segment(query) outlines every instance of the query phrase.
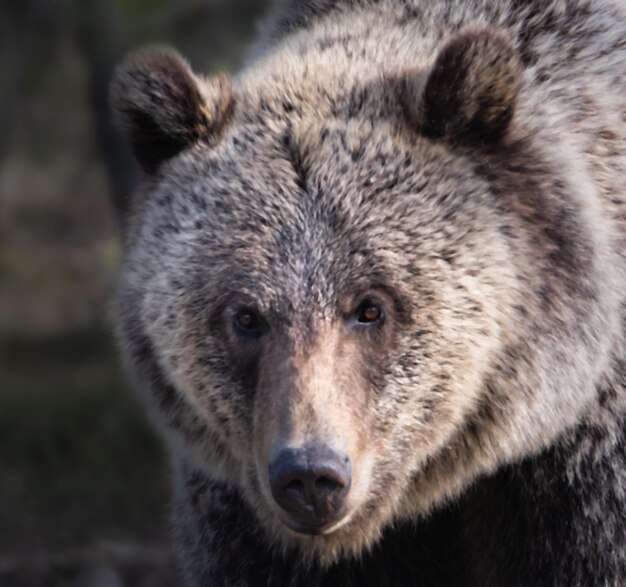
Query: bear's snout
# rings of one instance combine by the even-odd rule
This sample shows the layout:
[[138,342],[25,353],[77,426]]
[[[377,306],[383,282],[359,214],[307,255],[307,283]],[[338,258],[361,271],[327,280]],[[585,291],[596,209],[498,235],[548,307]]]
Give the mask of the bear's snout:
[[344,513],[343,506],[351,485],[351,462],[348,456],[341,455],[326,446],[316,445],[297,449],[285,448],[277,452],[269,466],[269,480],[273,498],[280,507],[289,516],[284,521],[292,529],[303,534],[317,534],[330,524],[339,520]]

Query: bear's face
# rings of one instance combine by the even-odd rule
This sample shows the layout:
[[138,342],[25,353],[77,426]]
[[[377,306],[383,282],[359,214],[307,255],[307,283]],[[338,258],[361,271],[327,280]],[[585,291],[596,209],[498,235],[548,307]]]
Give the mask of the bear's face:
[[[384,121],[377,125],[332,119],[306,128],[309,144],[303,156],[296,145],[298,121],[283,125],[232,124],[216,147],[197,146],[164,166],[146,199],[129,253],[125,296],[137,296],[136,311],[164,376],[217,436],[237,468],[238,482],[267,523],[284,535],[324,547],[369,541],[394,511],[413,475],[454,435],[476,403],[486,365],[500,345],[503,313],[514,277],[507,274],[509,250],[500,235],[489,192],[467,163],[423,137],[408,138]],[[319,528],[302,528],[275,502],[270,485],[270,464],[280,450],[321,444],[350,459],[351,485],[339,512]],[[311,539],[297,530],[320,534]]]
[[[347,98],[348,116],[336,100],[330,107],[260,91],[232,90],[223,79],[201,86],[182,62],[170,54],[135,58],[118,75],[113,96],[149,177],[141,200],[135,203],[119,297],[122,340],[143,383],[152,389],[156,405],[174,438],[200,466],[237,487],[275,538],[330,560],[342,552],[355,552],[374,541],[405,505],[416,478],[436,462],[445,447],[464,442],[469,417],[485,405],[487,371],[512,341],[511,310],[525,304],[503,212],[486,182],[476,172],[471,148],[449,148],[449,142],[495,141],[507,132],[519,83],[517,58],[497,34],[470,30],[448,43],[427,81],[405,86],[395,100],[385,97],[387,116],[371,115],[366,97],[355,111],[354,98]],[[489,57],[492,84],[472,70]],[[405,104],[413,98],[420,102],[413,110]]]

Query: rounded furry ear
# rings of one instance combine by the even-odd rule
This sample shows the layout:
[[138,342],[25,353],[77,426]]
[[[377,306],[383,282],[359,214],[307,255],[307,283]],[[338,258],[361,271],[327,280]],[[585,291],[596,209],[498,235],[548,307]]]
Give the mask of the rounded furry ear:
[[523,66],[517,52],[504,35],[490,28],[468,28],[454,35],[441,49],[432,68],[424,80],[407,80],[404,99],[409,117],[425,136],[460,141],[497,142],[507,131],[513,118],[517,96],[521,87]]
[[128,134],[136,156],[142,167],[149,173],[153,173],[162,162],[174,156],[197,141],[214,142],[232,112],[234,103],[230,79],[223,75],[203,82],[195,76],[187,63],[175,50],[164,47],[154,47],[140,50],[129,55],[115,70],[110,90],[111,105],[115,114]]

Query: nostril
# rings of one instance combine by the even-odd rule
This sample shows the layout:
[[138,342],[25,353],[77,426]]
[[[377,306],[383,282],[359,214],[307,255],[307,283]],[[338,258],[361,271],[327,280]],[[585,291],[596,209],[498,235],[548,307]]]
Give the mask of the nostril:
[[345,486],[345,483],[331,478],[326,476],[321,476],[316,479],[314,483],[316,490],[325,493],[330,493]]
[[297,479],[294,479],[285,485],[282,490],[285,491],[289,491],[293,492],[304,493],[305,489],[303,482]]

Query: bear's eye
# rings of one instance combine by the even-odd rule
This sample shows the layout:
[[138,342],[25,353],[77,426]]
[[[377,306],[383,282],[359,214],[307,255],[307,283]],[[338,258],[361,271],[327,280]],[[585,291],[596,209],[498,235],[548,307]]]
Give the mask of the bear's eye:
[[260,334],[262,327],[262,322],[257,313],[250,309],[246,308],[238,311],[234,317],[234,323],[237,329],[242,332],[248,334]]
[[379,322],[383,319],[384,315],[382,309],[375,303],[370,300],[366,300],[361,303],[356,312],[356,318],[359,323],[368,324]]

